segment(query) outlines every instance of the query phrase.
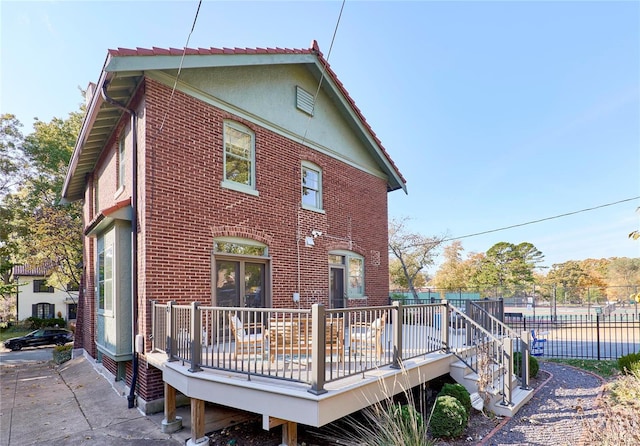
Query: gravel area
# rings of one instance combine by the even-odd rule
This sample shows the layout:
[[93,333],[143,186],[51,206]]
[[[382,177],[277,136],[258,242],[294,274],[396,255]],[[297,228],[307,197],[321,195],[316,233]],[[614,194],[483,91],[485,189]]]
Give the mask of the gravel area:
[[532,399],[514,417],[509,420],[481,444],[488,446],[517,445],[546,446],[582,445],[583,420],[595,418],[599,414],[596,403],[604,381],[595,375],[568,366],[540,361],[540,369],[552,374],[549,381],[539,389]]

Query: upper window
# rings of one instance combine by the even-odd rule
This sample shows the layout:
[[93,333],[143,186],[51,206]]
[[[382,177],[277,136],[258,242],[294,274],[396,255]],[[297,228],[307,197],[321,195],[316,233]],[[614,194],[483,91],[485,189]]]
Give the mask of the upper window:
[[319,167],[311,163],[303,162],[302,167],[302,204],[304,208],[318,209],[322,209],[322,172]]
[[124,132],[119,140],[118,149],[118,177],[117,181],[118,185],[118,190],[124,186],[125,176],[125,137]]
[[250,191],[255,190],[255,142],[254,133],[243,125],[227,120],[224,124],[224,182],[228,186],[242,190]]
[[36,293],[52,293],[54,292],[54,288],[46,284],[46,280],[34,280],[33,283],[33,292]]

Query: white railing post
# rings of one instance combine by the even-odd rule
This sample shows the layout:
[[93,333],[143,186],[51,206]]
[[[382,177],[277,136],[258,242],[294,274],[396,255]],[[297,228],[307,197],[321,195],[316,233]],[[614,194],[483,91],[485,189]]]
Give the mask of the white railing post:
[[324,305],[318,304],[313,304],[311,309],[312,325],[311,368],[311,388],[307,391],[315,395],[326,393],[327,391],[324,387],[325,383],[326,347],[326,313]]
[[198,302],[192,302],[190,311],[191,315],[190,326],[191,338],[190,342],[191,350],[191,366],[188,370],[191,372],[197,372],[202,370],[200,367],[202,350],[201,335],[201,312]]
[[448,303],[446,299],[441,301],[442,305],[443,305],[441,314],[442,318],[440,322],[441,333],[441,337],[446,353],[450,352],[449,335],[449,327],[450,311]]
[[175,305],[175,301],[168,301],[166,309],[166,352],[168,357],[168,361],[175,361],[174,354],[176,347],[176,337],[174,331],[174,323],[173,306]]
[[392,346],[393,361],[390,367],[394,369],[401,369],[402,349],[403,342],[402,337],[403,311],[403,304],[399,301],[395,301],[392,303],[393,307],[392,321],[393,331],[392,338],[393,348]]
[[151,326],[152,332],[151,336],[152,346],[152,351],[155,351],[156,347],[157,329],[157,310],[156,306],[157,302],[156,300],[151,300],[150,303],[151,303],[152,313],[152,322]]
[[511,405],[512,401],[512,395],[513,391],[512,387],[513,367],[513,338],[503,338],[502,342],[503,344],[503,353],[502,358],[504,370],[503,393],[503,400],[501,404],[505,406]]
[[521,389],[526,390],[530,390],[529,383],[530,354],[530,332],[525,330],[521,331],[521,372],[522,374]]

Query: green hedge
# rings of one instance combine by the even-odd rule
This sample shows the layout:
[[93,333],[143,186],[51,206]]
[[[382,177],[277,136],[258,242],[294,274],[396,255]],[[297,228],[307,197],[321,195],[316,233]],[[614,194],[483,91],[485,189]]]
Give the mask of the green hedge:
[[[539,365],[538,361],[536,357],[529,355],[529,377],[534,378],[538,375],[539,369]],[[513,362],[514,374],[520,378],[522,374],[521,370],[522,356],[521,352],[515,352],[513,358]]]
[[429,425],[433,436],[440,438],[459,437],[464,431],[468,422],[468,415],[462,403],[452,396],[444,395],[436,398],[435,407],[431,416]]
[[27,327],[31,329],[36,329],[48,327],[54,327],[56,326],[62,328],[66,328],[66,321],[62,318],[53,318],[45,319],[34,317],[29,317],[24,321]]
[[618,359],[618,367],[622,373],[626,374],[630,374],[636,371],[640,372],[640,353],[630,353],[630,354],[623,356]]
[[466,388],[462,385],[458,383],[451,384],[449,383],[445,383],[438,395],[439,396],[443,396],[447,395],[456,398],[465,408],[468,415],[471,410],[471,401],[470,394]]

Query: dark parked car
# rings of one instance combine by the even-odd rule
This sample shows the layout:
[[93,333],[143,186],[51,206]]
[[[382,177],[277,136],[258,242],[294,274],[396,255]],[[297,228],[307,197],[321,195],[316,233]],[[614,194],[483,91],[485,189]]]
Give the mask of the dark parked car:
[[24,347],[33,346],[54,345],[52,344],[63,345],[73,340],[73,335],[71,331],[59,328],[46,328],[42,329],[36,330],[24,336],[9,339],[4,342],[5,347],[14,351],[20,350]]

